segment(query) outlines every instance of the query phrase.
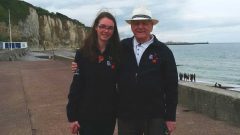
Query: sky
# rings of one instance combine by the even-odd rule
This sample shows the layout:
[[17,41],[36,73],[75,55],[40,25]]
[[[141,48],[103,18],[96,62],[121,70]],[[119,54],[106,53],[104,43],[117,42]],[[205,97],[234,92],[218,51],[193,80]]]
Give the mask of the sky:
[[240,42],[240,0],[23,0],[35,6],[43,8],[54,13],[58,12],[67,16],[70,18],[78,20],[87,26],[91,26],[97,14],[101,11],[110,11],[116,18],[119,32],[121,38],[130,37],[132,34],[130,27],[125,21],[126,19],[130,19],[134,8],[138,6],[144,6],[151,10],[154,19],[158,19],[159,23],[155,25],[152,34],[156,35],[159,40],[163,42],[171,41],[180,42],[204,42],[217,43]]

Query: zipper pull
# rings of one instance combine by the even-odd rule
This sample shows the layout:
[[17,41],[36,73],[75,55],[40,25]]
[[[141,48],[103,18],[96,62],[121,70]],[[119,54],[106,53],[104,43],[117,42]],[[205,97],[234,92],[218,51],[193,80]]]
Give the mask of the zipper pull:
[[74,75],[79,75],[79,69],[78,67],[74,73]]
[[136,72],[135,77],[136,83],[138,80],[138,72],[137,74]]

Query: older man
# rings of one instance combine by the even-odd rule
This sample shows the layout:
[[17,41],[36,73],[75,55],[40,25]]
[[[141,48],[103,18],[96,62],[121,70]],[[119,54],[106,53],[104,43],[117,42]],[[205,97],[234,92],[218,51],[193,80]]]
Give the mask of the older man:
[[[152,18],[151,10],[150,11],[144,7],[140,7],[133,9],[132,18],[125,21],[131,25],[131,29],[134,35],[133,37],[124,39],[121,42],[123,48],[122,63],[120,67],[120,72],[118,82],[119,94],[118,117],[118,135],[166,135],[171,134],[176,127],[176,110],[178,98],[178,77],[176,65],[174,57],[170,49],[165,44],[161,42],[152,34],[153,26],[157,24],[158,20]],[[72,66],[72,71],[76,70],[77,65],[73,63]]]
[[120,73],[118,85],[119,87],[119,102],[118,119],[119,135],[161,135],[170,134],[176,128],[176,112],[178,92],[177,93],[178,83],[178,78],[176,65],[174,57],[170,49],[165,44],[161,42],[152,34],[153,26],[157,24],[158,20],[152,18],[152,15],[150,11],[144,7],[139,7],[133,10],[132,18],[125,21],[131,25],[131,29],[134,35],[133,37],[122,40],[121,44],[123,45],[123,53],[122,64],[120,68]]

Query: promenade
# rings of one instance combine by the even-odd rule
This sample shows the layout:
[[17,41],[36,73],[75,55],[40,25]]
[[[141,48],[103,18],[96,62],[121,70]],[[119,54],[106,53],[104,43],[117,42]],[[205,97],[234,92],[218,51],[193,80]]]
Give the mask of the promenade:
[[[44,60],[42,61],[24,61],[0,62],[0,131],[0,135],[71,135],[68,126],[69,126],[67,121],[65,108],[67,103],[67,96],[70,84],[72,79],[72,75],[69,61],[62,61]],[[214,120],[204,115],[192,111],[179,105],[177,111],[177,128],[173,134],[174,135],[240,135],[240,128],[228,124],[222,121]],[[113,134],[117,135],[117,133]]]

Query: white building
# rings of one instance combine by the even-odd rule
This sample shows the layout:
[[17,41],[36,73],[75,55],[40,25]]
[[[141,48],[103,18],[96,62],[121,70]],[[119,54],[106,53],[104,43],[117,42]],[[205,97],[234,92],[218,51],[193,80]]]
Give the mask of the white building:
[[0,40],[0,49],[12,49],[10,48],[14,49],[27,48],[28,47],[27,42],[1,42]]

